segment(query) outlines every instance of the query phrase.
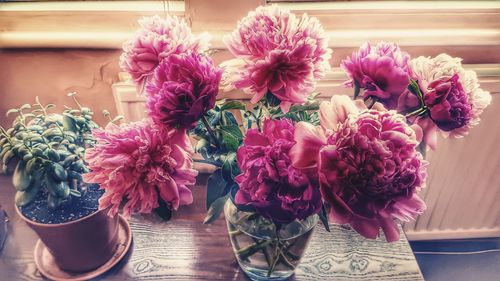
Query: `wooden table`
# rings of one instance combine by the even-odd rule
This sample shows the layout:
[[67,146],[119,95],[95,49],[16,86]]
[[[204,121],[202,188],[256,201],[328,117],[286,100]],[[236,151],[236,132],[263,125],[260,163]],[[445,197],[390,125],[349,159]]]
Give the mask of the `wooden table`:
[[[126,258],[110,271],[95,280],[249,280],[237,265],[233,254],[223,218],[210,225],[202,225],[205,211],[204,201],[206,176],[200,176],[197,185],[192,188],[194,195],[194,204],[180,209],[169,222],[164,222],[155,216],[135,216],[130,222],[133,230],[134,240],[132,247]],[[383,238],[373,241],[364,239],[357,234],[336,225],[331,225],[332,233],[325,232],[322,225],[318,225],[302,262],[290,280],[423,280],[414,256],[404,235],[400,241],[389,244]],[[36,269],[33,259],[33,251],[37,237],[17,216],[14,211],[14,191],[9,178],[0,175],[0,203],[10,216],[9,227],[10,232],[3,250],[0,254],[0,281],[37,280],[43,279]]]

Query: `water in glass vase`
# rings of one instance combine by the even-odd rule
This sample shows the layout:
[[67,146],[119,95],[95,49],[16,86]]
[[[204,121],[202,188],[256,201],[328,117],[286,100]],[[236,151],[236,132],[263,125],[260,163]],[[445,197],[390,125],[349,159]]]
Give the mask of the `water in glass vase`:
[[311,216],[304,220],[298,221],[294,221],[288,224],[284,225],[277,231],[275,224],[257,214],[239,211],[229,199],[225,207],[225,215],[228,227],[228,230],[234,253],[240,266],[249,277],[253,280],[284,280],[291,276],[298,265],[306,249],[313,230],[319,219],[317,215]]

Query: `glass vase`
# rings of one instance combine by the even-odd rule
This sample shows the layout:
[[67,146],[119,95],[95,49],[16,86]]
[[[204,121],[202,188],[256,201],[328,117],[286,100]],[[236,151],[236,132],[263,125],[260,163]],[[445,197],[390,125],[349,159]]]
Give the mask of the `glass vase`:
[[288,224],[283,224],[278,230],[273,222],[255,213],[239,211],[231,200],[227,200],[224,210],[229,235],[234,253],[241,268],[250,279],[255,280],[285,280],[293,274],[301,259],[306,249],[314,229],[319,219],[318,215],[313,215],[303,220],[296,220]]

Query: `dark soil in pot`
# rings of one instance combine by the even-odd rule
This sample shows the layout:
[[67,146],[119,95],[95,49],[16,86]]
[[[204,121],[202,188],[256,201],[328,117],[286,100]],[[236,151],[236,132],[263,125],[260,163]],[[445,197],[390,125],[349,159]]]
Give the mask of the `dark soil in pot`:
[[40,192],[37,196],[34,201],[27,205],[19,208],[22,214],[28,219],[34,222],[49,224],[56,224],[70,222],[87,216],[98,211],[98,201],[105,191],[96,184],[88,184],[84,193],[83,191],[81,198],[73,197],[61,206],[55,209],[50,209],[47,202],[47,194],[44,192]]

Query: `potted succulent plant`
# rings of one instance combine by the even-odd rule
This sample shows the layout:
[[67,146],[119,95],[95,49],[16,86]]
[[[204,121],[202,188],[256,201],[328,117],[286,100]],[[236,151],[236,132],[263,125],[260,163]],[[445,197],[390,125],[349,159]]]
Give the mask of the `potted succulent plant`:
[[[119,217],[107,216],[105,210],[98,211],[98,201],[103,193],[99,186],[85,183],[82,179],[82,174],[89,171],[84,160],[85,151],[95,143],[91,131],[99,126],[92,120],[93,112],[87,107],[83,107],[76,98],[76,93],[67,94],[76,102],[77,108],[66,107],[62,114],[50,113],[53,104],[42,104],[37,96],[34,104],[25,104],[21,107],[9,110],[6,115],[17,114],[11,128],[7,129],[0,127],[0,155],[2,171],[7,174],[13,173],[12,182],[16,190],[15,202],[19,216],[37,233],[41,241],[36,249],[47,249],[59,270],[67,272],[87,272],[98,268],[110,260],[116,253],[119,243]],[[39,253],[35,252],[35,259]]]

